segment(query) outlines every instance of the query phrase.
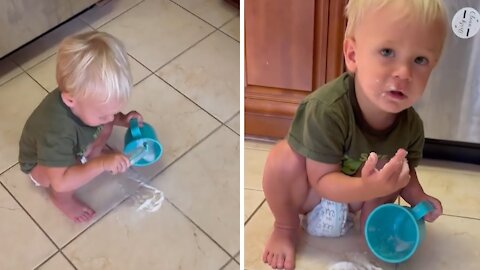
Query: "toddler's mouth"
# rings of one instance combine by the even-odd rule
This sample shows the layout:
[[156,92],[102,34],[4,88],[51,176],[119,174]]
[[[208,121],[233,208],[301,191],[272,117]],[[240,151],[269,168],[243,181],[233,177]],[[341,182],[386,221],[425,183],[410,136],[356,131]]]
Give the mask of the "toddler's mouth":
[[395,90],[391,89],[393,90],[388,90],[383,93],[382,96],[388,96],[390,98],[397,100],[402,100],[407,99],[407,95],[405,95],[403,91],[397,90]]

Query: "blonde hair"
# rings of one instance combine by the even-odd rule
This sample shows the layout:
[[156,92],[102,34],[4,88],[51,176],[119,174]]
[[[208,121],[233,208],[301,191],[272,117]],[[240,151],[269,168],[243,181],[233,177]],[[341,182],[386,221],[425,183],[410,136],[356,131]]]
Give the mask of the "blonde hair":
[[88,96],[92,96],[106,102],[113,100],[124,102],[129,98],[132,85],[132,78],[126,50],[121,42],[110,34],[92,31],[67,37],[60,43],[57,57],[56,72],[56,79],[60,90],[68,93],[77,98],[83,98]]
[[413,18],[418,19],[423,23],[429,24],[438,19],[439,19],[446,25],[446,13],[444,4],[442,0],[350,0],[345,9],[345,14],[348,21],[345,33],[345,37],[353,37],[355,28],[367,11],[375,9],[380,9],[388,5],[396,4],[404,12]]

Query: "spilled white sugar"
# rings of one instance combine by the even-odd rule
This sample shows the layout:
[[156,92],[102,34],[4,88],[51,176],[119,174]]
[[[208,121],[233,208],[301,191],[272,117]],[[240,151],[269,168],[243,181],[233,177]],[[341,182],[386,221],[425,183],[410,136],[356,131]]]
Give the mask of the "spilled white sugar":
[[154,149],[155,151],[155,145],[150,141],[146,143],[148,145],[144,146],[143,144],[145,143],[141,140],[137,140],[139,141],[136,141],[136,149],[145,147],[146,151],[146,152],[140,154],[140,156],[139,160],[143,160],[146,162],[151,162],[155,160],[155,154]]
[[143,182],[149,181],[144,176],[137,172],[133,168],[129,168],[125,173],[125,176],[130,180],[136,182],[139,186],[134,187],[135,191],[130,197],[138,205],[137,210],[138,211],[156,212],[161,206],[164,200],[163,192]]
[[350,253],[345,255],[347,256],[346,260],[337,262],[329,266],[328,270],[382,270],[382,268],[376,266],[370,263],[370,262],[366,257],[366,256],[360,253]]

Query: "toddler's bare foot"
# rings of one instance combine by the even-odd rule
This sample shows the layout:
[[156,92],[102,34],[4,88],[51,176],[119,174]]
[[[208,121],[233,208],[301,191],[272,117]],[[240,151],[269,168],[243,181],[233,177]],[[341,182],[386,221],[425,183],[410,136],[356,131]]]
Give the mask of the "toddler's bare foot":
[[263,261],[268,264],[274,269],[283,269],[290,270],[295,268],[295,247],[298,239],[299,229],[295,228],[289,229],[285,228],[281,228],[274,226],[273,231],[265,247],[263,254]]
[[50,196],[54,204],[66,215],[72,220],[79,223],[82,222],[86,222],[90,220],[94,215],[95,211],[75,197],[72,192],[58,193],[52,190],[50,192]]

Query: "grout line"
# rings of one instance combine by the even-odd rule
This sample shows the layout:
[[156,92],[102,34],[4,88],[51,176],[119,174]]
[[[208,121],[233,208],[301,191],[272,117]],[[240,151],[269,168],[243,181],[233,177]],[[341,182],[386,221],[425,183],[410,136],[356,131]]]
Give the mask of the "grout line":
[[209,115],[223,125],[225,124],[219,119],[213,115],[204,108],[195,102],[195,101],[190,98],[185,94],[179,90],[162,78],[156,74],[154,73],[157,77],[171,87],[180,94],[188,100],[194,104]]
[[238,255],[240,260],[240,251],[238,251],[234,256],[234,261],[239,264],[240,264],[239,260],[238,262],[236,258]]
[[158,68],[154,71],[152,72],[155,74],[161,69],[169,64],[178,58],[191,49],[204,40],[210,36],[217,31],[217,28],[199,40],[188,47],[177,55],[172,58],[164,64]]
[[240,113],[240,112],[235,113],[235,115],[233,116],[224,123],[219,119],[213,115],[199,104],[198,104],[193,100],[174,86],[161,77],[157,74],[155,73],[157,72],[162,68],[168,64],[188,50],[212,34],[214,32],[212,32],[201,40],[194,44],[184,51],[169,61],[154,72],[152,72],[149,68],[145,66],[139,61],[131,55],[129,54],[134,60],[141,64],[141,65],[152,73],[134,85],[138,84],[152,75],[156,76],[158,78],[176,91],[188,100],[194,104],[218,122],[222,124],[221,125],[226,127],[236,134],[240,136],[241,135],[234,130],[226,125],[226,122],[227,122],[233,119],[236,115]]
[[48,257],[42,262],[34,268],[34,270],[39,269],[41,267],[46,263],[52,258],[60,252],[57,248],[57,251],[53,253],[53,254]]
[[21,72],[18,72],[20,73],[13,76],[13,77],[7,80],[2,83],[0,83],[0,87],[1,87],[14,79],[20,76],[24,73],[27,73],[16,63],[11,60],[10,60],[13,64],[19,68],[20,68]]
[[218,27],[215,26],[210,23],[196,14],[184,7],[172,0],[169,1],[183,9],[194,16],[206,23],[212,27],[218,30],[219,29],[225,25],[225,24],[229,22],[234,18],[240,15],[239,14],[239,13],[237,14],[232,18],[228,20],[224,23]]
[[266,199],[263,199],[263,200],[252,213],[245,222],[244,224],[244,228],[248,223],[258,211],[263,205],[266,201]]
[[244,146],[244,149],[254,150],[256,151],[269,152],[272,150],[270,149],[266,149],[254,147],[246,146]]
[[27,72],[25,71],[26,74],[41,87],[47,94],[47,95],[51,93],[42,85],[34,78]]
[[18,162],[16,162],[16,163],[12,165],[2,172],[1,171],[0,176],[2,175],[11,169],[18,164],[20,163]]
[[96,224],[102,219],[115,209],[124,201],[128,199],[130,197],[127,197],[118,203],[114,204],[116,203],[113,204],[112,208],[107,211],[101,216],[97,217],[99,218],[97,219],[90,224],[83,230],[76,235],[69,241],[63,245],[60,249],[60,251],[64,251],[62,250],[78,238],[85,232],[95,225]]
[[57,249],[58,252],[59,248],[57,245],[52,239],[40,225],[30,214],[26,209],[8,189],[1,181],[0,184],[10,195],[15,201],[24,211],[37,226],[45,235],[52,243]]
[[229,129],[234,133],[239,136],[241,135],[238,133],[230,127],[228,125],[224,124],[222,124],[223,126]]
[[223,27],[234,20],[235,18],[240,17],[240,13],[236,14],[235,16],[228,20],[217,28],[219,30],[221,30],[222,26]]
[[237,114],[239,117],[240,112],[238,112],[236,113],[222,124],[236,134],[240,136],[239,132],[237,132],[232,128],[227,125],[227,123],[231,121],[236,117],[237,117]]
[[[144,2],[144,0],[141,0],[141,1],[124,11],[119,14],[106,22],[102,24],[96,28],[92,25],[85,21],[80,18],[84,23],[88,25],[92,28],[97,30],[109,23],[114,21],[117,18],[134,8]],[[105,6],[109,4],[107,2],[107,4]]]
[[[235,16],[231,19],[226,22],[218,28],[218,30],[227,36],[235,41],[235,42],[239,43],[241,42],[234,37],[227,33],[221,29],[223,27],[229,23],[231,22],[238,17],[239,17],[240,14],[239,14]],[[239,27],[240,29],[240,24]]]
[[64,254],[62,250],[59,250],[59,251],[71,266],[76,270],[78,269],[76,267],[71,260]]
[[244,187],[245,190],[256,191],[264,192],[263,191],[262,189],[252,188]]
[[465,216],[461,216],[449,214],[442,214],[442,216],[447,216],[452,217],[465,219],[474,220],[480,221],[480,218],[470,217]]
[[233,260],[231,257],[225,264],[221,266],[219,270],[224,270],[229,264],[229,263],[233,261]]
[[225,249],[212,237],[197,224],[185,213],[178,207],[172,202],[166,198],[166,200],[186,218],[193,224],[202,232],[213,242],[231,258],[231,259],[229,262],[235,258]]

